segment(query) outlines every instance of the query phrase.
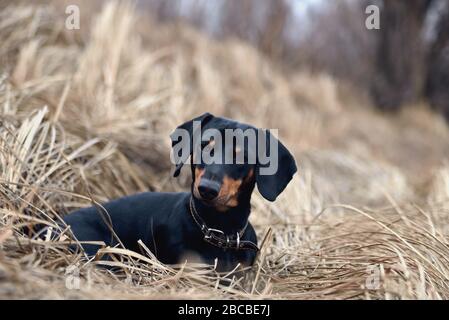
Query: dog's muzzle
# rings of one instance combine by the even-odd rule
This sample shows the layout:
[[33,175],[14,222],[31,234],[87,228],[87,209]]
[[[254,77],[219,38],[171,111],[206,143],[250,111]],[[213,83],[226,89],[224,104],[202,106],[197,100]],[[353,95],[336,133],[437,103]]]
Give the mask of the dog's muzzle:
[[200,182],[198,186],[198,191],[201,197],[206,200],[210,201],[216,198],[218,195],[220,191],[221,186],[218,182],[203,178]]

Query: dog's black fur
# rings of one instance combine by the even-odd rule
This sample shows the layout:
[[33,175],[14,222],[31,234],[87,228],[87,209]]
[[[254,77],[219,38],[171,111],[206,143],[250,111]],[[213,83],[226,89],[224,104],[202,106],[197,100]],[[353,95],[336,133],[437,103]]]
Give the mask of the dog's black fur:
[[[148,192],[125,197],[104,204],[107,214],[97,206],[79,210],[69,214],[64,219],[78,241],[101,241],[110,246],[117,245],[117,236],[126,248],[139,252],[138,239],[142,241],[162,263],[175,264],[196,257],[209,264],[214,264],[217,260],[217,270],[222,271],[232,270],[239,262],[242,267],[252,265],[257,252],[253,250],[223,249],[206,242],[200,229],[191,216],[189,202],[192,195],[195,209],[209,228],[221,229],[225,234],[234,235],[246,225],[250,212],[250,203],[251,195],[256,184],[261,194],[270,201],[274,201],[287,185],[297,169],[294,158],[279,141],[278,145],[279,165],[277,173],[272,176],[258,175],[260,164],[225,164],[199,165],[191,164],[193,182],[189,193],[164,193]],[[253,127],[206,113],[178,127],[186,130],[193,136],[193,120],[201,121],[202,129],[214,128],[219,130],[240,128],[244,130]],[[256,233],[249,223],[241,239],[257,243]],[[90,256],[95,255],[100,246],[91,244],[83,244],[84,251]],[[173,176],[178,176],[183,163],[179,163]],[[172,136],[173,148],[181,143]],[[111,225],[115,234],[111,233]]]

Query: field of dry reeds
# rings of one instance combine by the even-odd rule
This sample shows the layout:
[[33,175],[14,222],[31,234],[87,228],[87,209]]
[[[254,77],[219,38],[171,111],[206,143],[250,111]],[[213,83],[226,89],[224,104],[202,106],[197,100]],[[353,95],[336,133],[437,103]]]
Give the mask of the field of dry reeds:
[[[251,47],[236,40],[215,41],[184,25],[158,24],[127,2],[108,2],[102,7],[84,11],[80,30],[66,30],[63,3],[0,1],[0,298],[151,299],[167,298],[270,299],[449,299],[449,165],[444,160],[449,154],[449,131],[445,122],[422,106],[413,106],[396,115],[384,115],[374,110],[356,88],[341,84],[328,75],[302,72],[286,75]],[[178,124],[206,111],[266,128],[278,128],[280,138],[296,156],[299,173],[276,202],[270,204],[255,192],[251,220],[263,245],[256,263],[244,278],[217,274],[211,266],[199,265],[165,266],[144,248],[141,254],[118,248],[103,248],[102,254],[112,254],[119,273],[96,267],[103,262],[86,260],[82,253],[72,254],[66,249],[70,239],[39,240],[36,234],[25,234],[19,230],[26,225],[41,223],[52,226],[71,210],[124,195],[146,190],[161,191],[187,190],[190,178],[186,170],[179,180],[171,177],[169,134]]]

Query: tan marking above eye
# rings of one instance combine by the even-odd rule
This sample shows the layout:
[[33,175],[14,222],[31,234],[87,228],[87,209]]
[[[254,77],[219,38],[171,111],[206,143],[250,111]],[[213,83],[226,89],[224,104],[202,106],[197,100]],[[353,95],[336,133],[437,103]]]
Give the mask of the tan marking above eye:
[[204,175],[205,171],[204,169],[201,169],[197,167],[195,169],[195,180],[194,185],[195,189],[197,189],[200,182],[202,176]]
[[249,171],[247,176],[245,177],[244,181],[247,182],[251,180],[253,178],[254,174],[254,170],[253,169],[249,169],[251,170]]
[[205,170],[197,167],[195,169],[195,179],[200,178],[201,178],[202,175],[204,175]]

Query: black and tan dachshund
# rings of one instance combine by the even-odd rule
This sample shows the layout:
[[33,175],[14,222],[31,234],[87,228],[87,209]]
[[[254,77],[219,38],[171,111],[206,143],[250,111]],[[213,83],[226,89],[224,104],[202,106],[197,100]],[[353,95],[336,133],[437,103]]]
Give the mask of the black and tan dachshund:
[[[162,263],[169,264],[183,263],[191,257],[200,258],[203,263],[216,264],[218,271],[229,271],[238,266],[252,266],[258,250],[256,233],[249,222],[251,195],[256,184],[261,195],[270,201],[274,201],[287,185],[297,169],[294,159],[290,153],[277,139],[278,171],[271,175],[260,175],[261,163],[256,159],[256,163],[249,163],[246,153],[241,164],[207,164],[190,161],[192,174],[191,192],[169,193],[147,192],[124,197],[104,204],[101,211],[98,206],[81,209],[68,215],[63,219],[79,242],[102,241],[108,246],[116,246],[119,240],[128,249],[141,252],[137,240],[142,241]],[[248,125],[206,113],[181,125],[178,129],[184,129],[192,137],[194,133],[193,121],[199,121],[202,130],[213,128],[221,132],[227,129],[257,129]],[[100,246],[92,244],[82,244],[85,252],[90,256],[95,255]],[[193,141],[179,141],[172,135],[172,148],[188,143],[193,154]],[[174,176],[179,174],[185,159],[177,164]],[[229,151],[235,155],[237,146],[233,146]],[[268,137],[273,138],[269,131],[263,131]]]

